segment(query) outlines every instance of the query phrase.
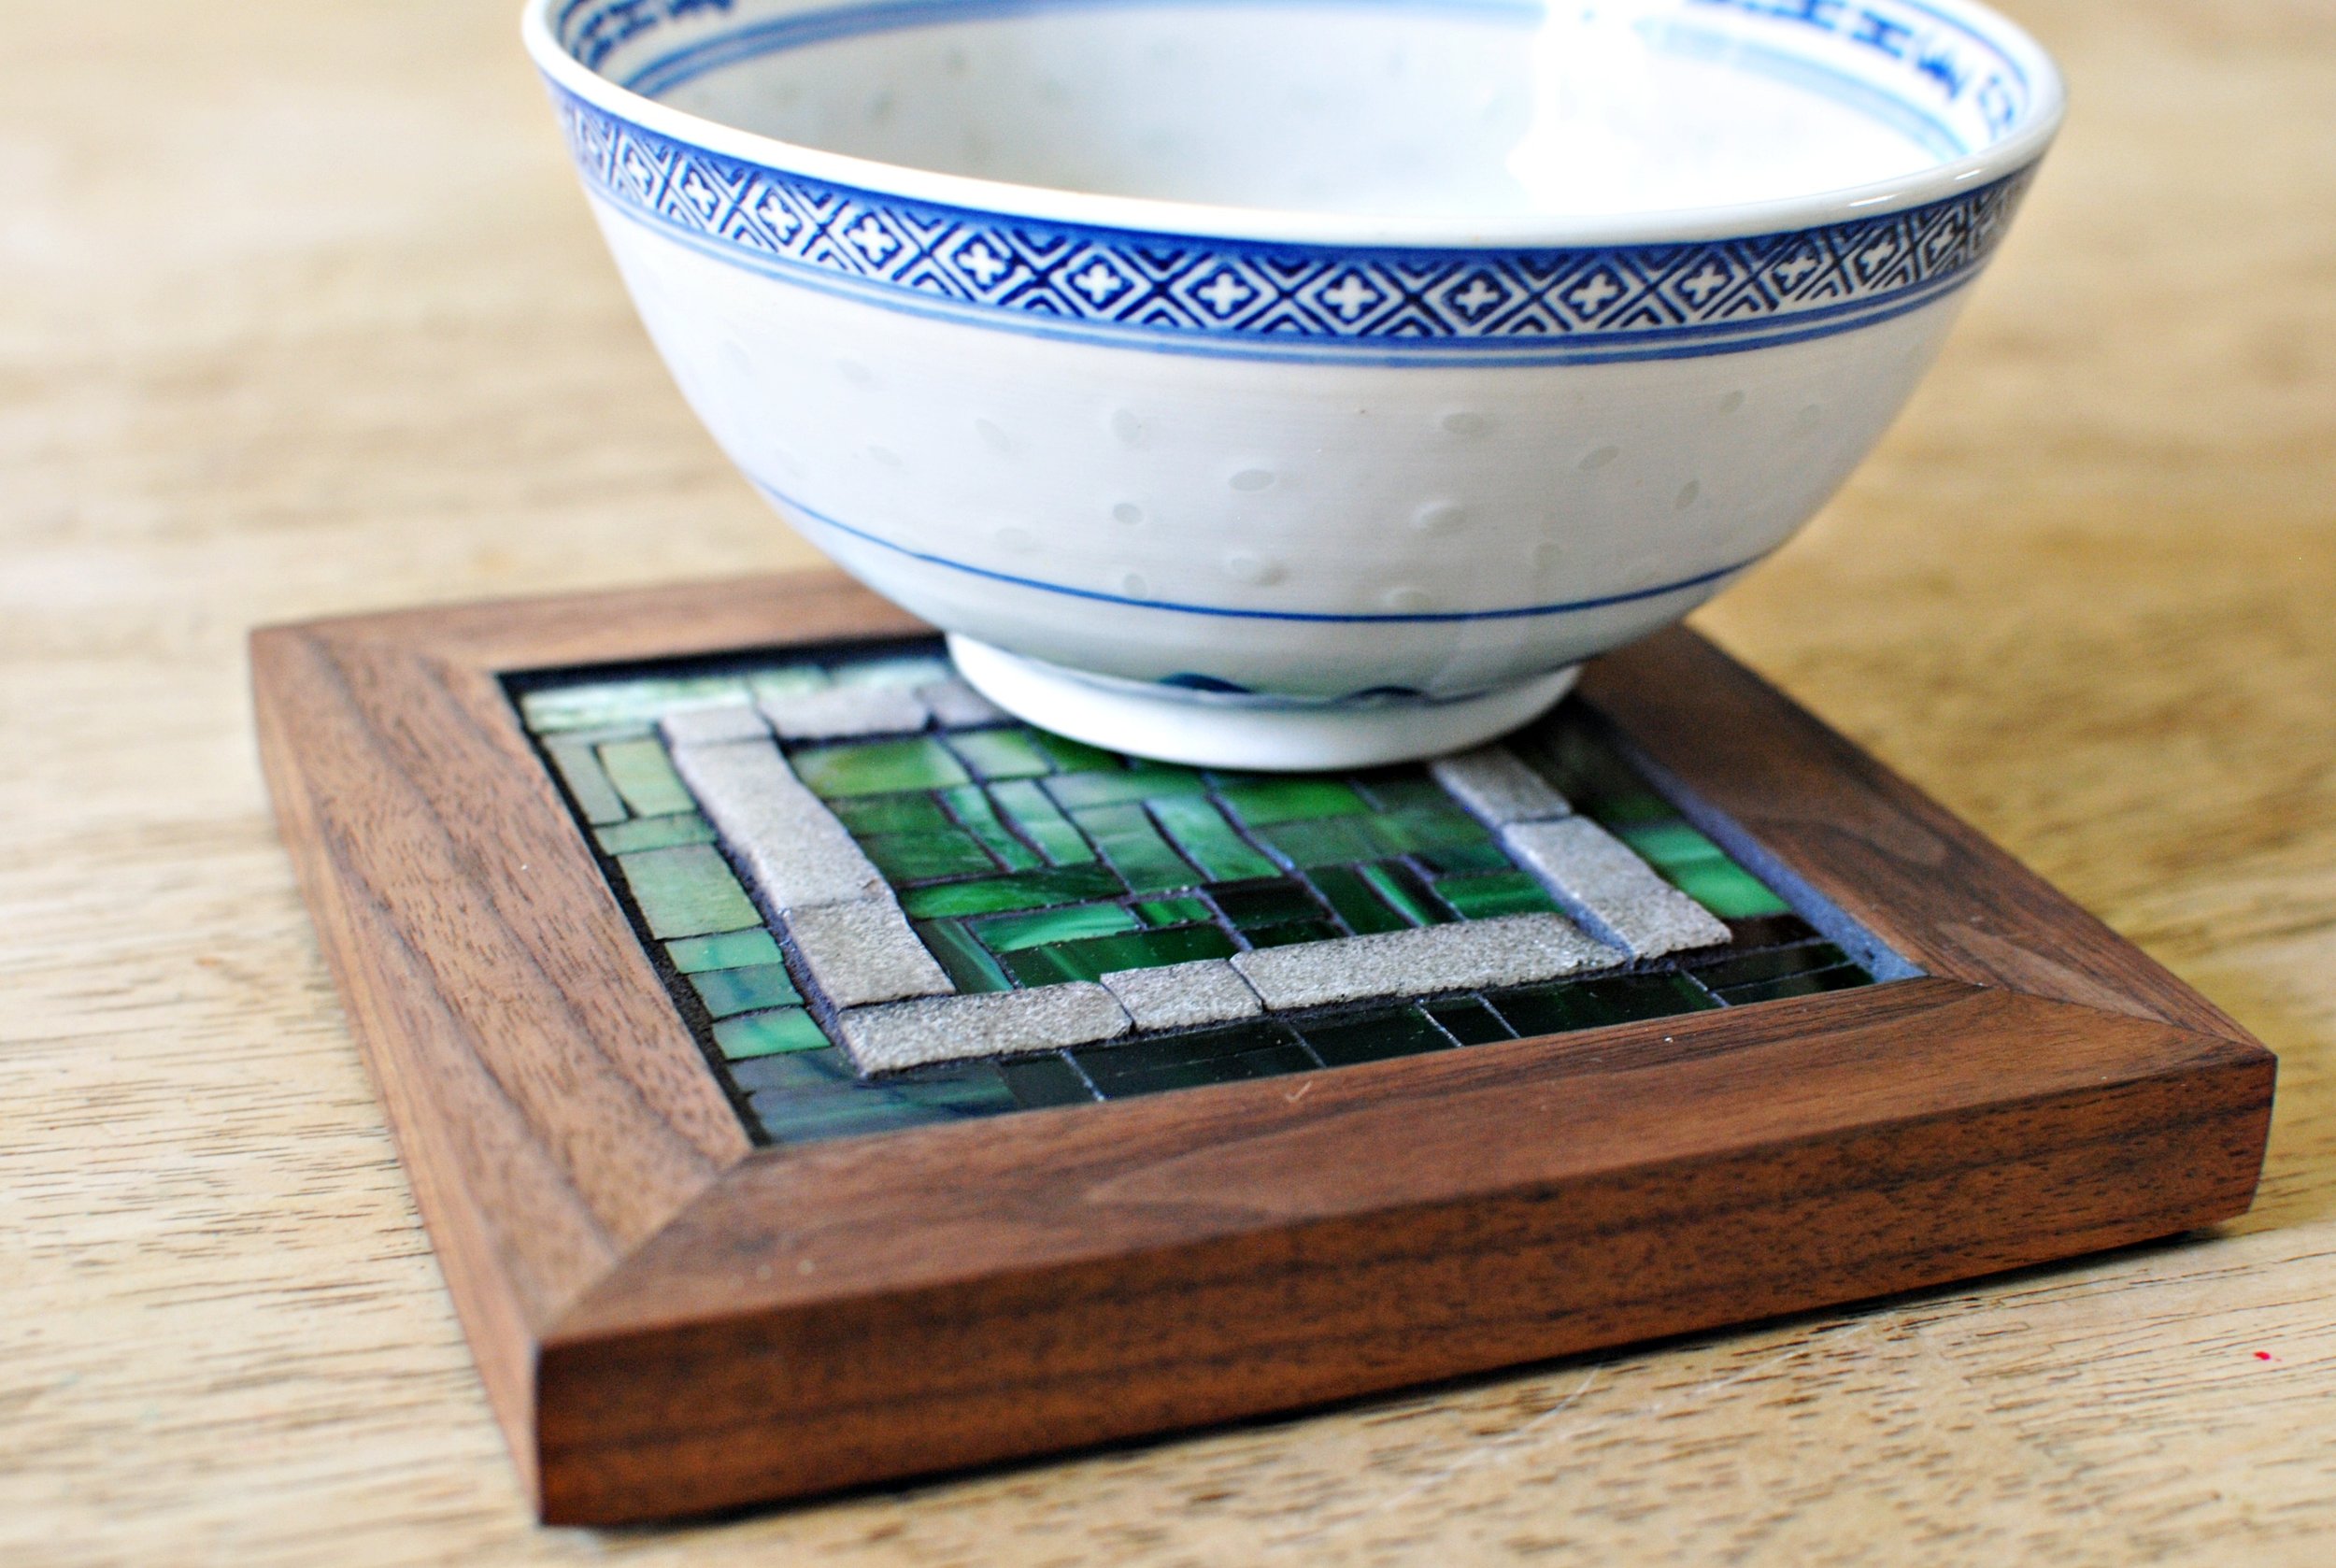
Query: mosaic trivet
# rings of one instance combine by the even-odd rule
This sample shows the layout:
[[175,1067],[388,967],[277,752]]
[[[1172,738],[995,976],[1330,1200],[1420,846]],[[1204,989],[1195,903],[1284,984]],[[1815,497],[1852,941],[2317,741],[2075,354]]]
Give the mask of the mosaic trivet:
[[260,633],[253,643],[263,745],[284,830],[496,1407],[547,1519],[650,1518],[1137,1434],[1956,1278],[2212,1223],[2246,1206],[2267,1129],[2272,1060],[2214,1007],[1699,639],[1676,631],[1599,662],[1558,714],[1490,748],[1427,765],[1295,777],[1169,767],[1083,748],[1003,716],[952,677],[926,628],[827,576],[372,618]]

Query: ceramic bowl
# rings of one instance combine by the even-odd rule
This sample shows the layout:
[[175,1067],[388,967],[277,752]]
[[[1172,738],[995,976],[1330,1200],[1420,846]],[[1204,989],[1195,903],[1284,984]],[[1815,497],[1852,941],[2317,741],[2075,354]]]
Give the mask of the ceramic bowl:
[[1000,704],[1052,729],[1140,754],[1254,768],[1354,765],[1466,746],[1531,718],[1562,693],[1578,661],[1675,621],[1783,543],[1836,488],[1902,406],[2001,235],[2062,113],[2059,78],[2040,48],[2000,16],[1960,0],[1659,0],[1567,5],[1457,0],[532,0],[524,25],[614,257],[676,380],[723,449],[784,517],[868,585],[948,631],[963,673]]

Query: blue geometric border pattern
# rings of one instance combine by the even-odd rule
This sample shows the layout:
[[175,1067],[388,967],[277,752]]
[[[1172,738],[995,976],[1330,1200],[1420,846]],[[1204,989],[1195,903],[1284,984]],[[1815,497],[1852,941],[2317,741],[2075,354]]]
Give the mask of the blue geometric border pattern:
[[1512,350],[1559,347],[1722,351],[1852,327],[1935,295],[1977,271],[1998,245],[2032,175],[2032,166],[1937,203],[1822,228],[1718,241],[1570,249],[1437,249],[1257,242],[1089,227],[954,208],[834,185],[691,147],[553,89],[563,125],[588,188],[618,207],[719,255],[876,299],[1124,336],[1305,349]]

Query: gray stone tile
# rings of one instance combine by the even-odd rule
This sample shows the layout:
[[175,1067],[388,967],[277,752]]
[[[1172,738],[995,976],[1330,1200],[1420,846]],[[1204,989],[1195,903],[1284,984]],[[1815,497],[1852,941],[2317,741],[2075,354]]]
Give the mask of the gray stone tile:
[[767,740],[678,747],[672,752],[676,767],[769,905],[780,912],[890,895],[882,877],[833,813],[795,776],[775,744]]
[[1642,858],[1590,820],[1577,817],[1556,821],[1522,823],[1504,828],[1502,834],[1513,855],[1603,935],[1610,936],[1642,958],[1730,941],[1729,928],[1700,905],[1663,880]]
[[1263,1008],[1259,997],[1227,960],[1210,959],[1156,967],[1114,972],[1103,976],[1100,982],[1116,996],[1141,1030],[1169,1029],[1229,1021],[1259,1014]]
[[847,1009],[877,1003],[948,994],[955,988],[913,930],[896,903],[889,895],[848,904],[833,904],[791,911],[783,919],[786,933],[813,981],[833,1005]]
[[1556,789],[1505,747],[1491,745],[1436,760],[1430,765],[1432,777],[1472,812],[1490,825],[1563,818],[1571,813],[1571,805]]
[[772,732],[754,706],[741,702],[667,714],[659,723],[668,746],[676,748],[699,745],[712,745],[767,739]]
[[878,1073],[947,1061],[1014,1054],[1096,1043],[1124,1034],[1131,1026],[1127,1013],[1103,985],[1075,982],[1020,991],[949,996],[848,1010],[837,1016],[842,1045],[862,1073]]
[[759,700],[762,712],[781,737],[791,740],[833,739],[922,730],[931,716],[926,705],[910,689],[876,684],[854,684],[793,694],[766,694]]
[[916,688],[915,695],[925,704],[935,720],[944,727],[972,726],[998,722],[1009,717],[962,679],[953,678]]
[[1537,913],[1274,948],[1236,954],[1230,961],[1271,1009],[1278,1011],[1394,995],[1424,995],[1439,991],[1530,983],[1624,963],[1628,954],[1591,938],[1563,916]]

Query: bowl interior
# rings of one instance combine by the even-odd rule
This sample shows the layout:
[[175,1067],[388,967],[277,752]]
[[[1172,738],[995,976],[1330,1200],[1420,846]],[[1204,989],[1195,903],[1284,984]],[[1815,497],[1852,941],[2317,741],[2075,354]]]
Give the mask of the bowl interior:
[[885,164],[1061,190],[1236,207],[1392,217],[1633,213],[1781,199],[1889,179],[1955,161],[2018,133],[2032,109],[2021,39],[1986,12],[1908,0],[1606,0],[1545,7],[1534,0],[742,0],[725,5],[613,6],[566,4],[554,24],[567,50],[610,81],[722,125]]

